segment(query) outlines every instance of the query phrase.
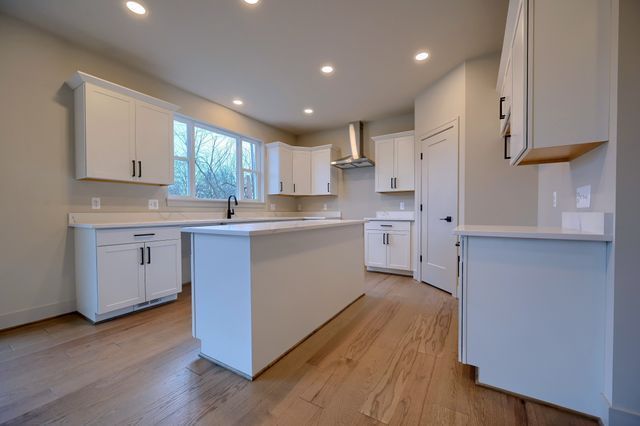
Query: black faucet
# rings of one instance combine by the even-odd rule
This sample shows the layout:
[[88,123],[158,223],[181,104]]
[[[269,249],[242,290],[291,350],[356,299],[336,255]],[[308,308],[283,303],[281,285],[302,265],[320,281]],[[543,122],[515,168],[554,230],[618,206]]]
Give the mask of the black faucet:
[[235,195],[231,195],[228,199],[227,218],[227,219],[231,219],[233,214],[235,214],[234,208],[233,210],[231,207],[231,200],[233,197],[236,206],[239,204]]

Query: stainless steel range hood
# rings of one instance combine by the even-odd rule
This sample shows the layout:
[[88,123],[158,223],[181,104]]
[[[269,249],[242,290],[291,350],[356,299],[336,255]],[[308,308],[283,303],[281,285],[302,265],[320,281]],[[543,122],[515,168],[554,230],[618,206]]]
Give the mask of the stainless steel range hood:
[[350,155],[332,162],[331,164],[336,167],[343,169],[348,169],[368,167],[374,166],[373,162],[364,156],[363,150],[364,146],[363,135],[363,122],[358,121],[354,122],[348,124],[349,138],[349,142],[351,151]]

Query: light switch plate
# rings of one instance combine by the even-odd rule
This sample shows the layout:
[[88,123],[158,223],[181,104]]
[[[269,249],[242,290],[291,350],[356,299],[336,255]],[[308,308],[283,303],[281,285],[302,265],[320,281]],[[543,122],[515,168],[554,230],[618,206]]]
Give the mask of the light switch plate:
[[157,199],[149,199],[148,202],[148,209],[151,210],[158,210],[159,206],[159,203]]
[[100,209],[101,207],[101,199],[98,197],[92,197],[91,201],[91,205],[92,209]]
[[406,202],[402,201],[400,203],[400,210],[405,210],[405,203]]
[[302,211],[302,204],[298,204],[297,206],[297,210],[300,211]]
[[581,208],[590,208],[591,185],[583,185],[585,186],[578,187],[576,191],[576,207],[580,209]]
[[276,205],[273,203],[272,203],[269,205],[270,211],[275,211],[276,209]]
[[327,205],[325,202],[323,205],[323,210],[326,211],[327,209]]

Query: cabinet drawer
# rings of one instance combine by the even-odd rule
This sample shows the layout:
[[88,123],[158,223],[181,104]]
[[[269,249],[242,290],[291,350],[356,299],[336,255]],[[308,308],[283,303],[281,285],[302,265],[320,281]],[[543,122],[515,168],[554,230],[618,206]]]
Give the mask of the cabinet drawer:
[[147,227],[143,228],[112,229],[96,230],[96,240],[97,246],[101,246],[142,242],[169,240],[179,240],[181,237],[179,227]]
[[365,230],[375,230],[398,231],[410,231],[410,222],[388,221],[370,221],[365,224]]

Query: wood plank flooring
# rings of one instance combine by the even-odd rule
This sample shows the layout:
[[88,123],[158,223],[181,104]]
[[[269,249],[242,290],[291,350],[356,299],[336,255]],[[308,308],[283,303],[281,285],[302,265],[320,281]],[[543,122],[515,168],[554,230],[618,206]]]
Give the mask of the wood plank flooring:
[[596,425],[594,420],[475,385],[473,368],[457,363],[457,301],[447,294],[406,277],[367,273],[366,295],[313,335],[253,382],[249,382],[198,357],[199,344],[192,337],[189,286],[180,296],[177,302],[94,326],[75,313],[0,333],[0,423],[15,424],[63,423],[68,424],[178,424],[385,425]]

